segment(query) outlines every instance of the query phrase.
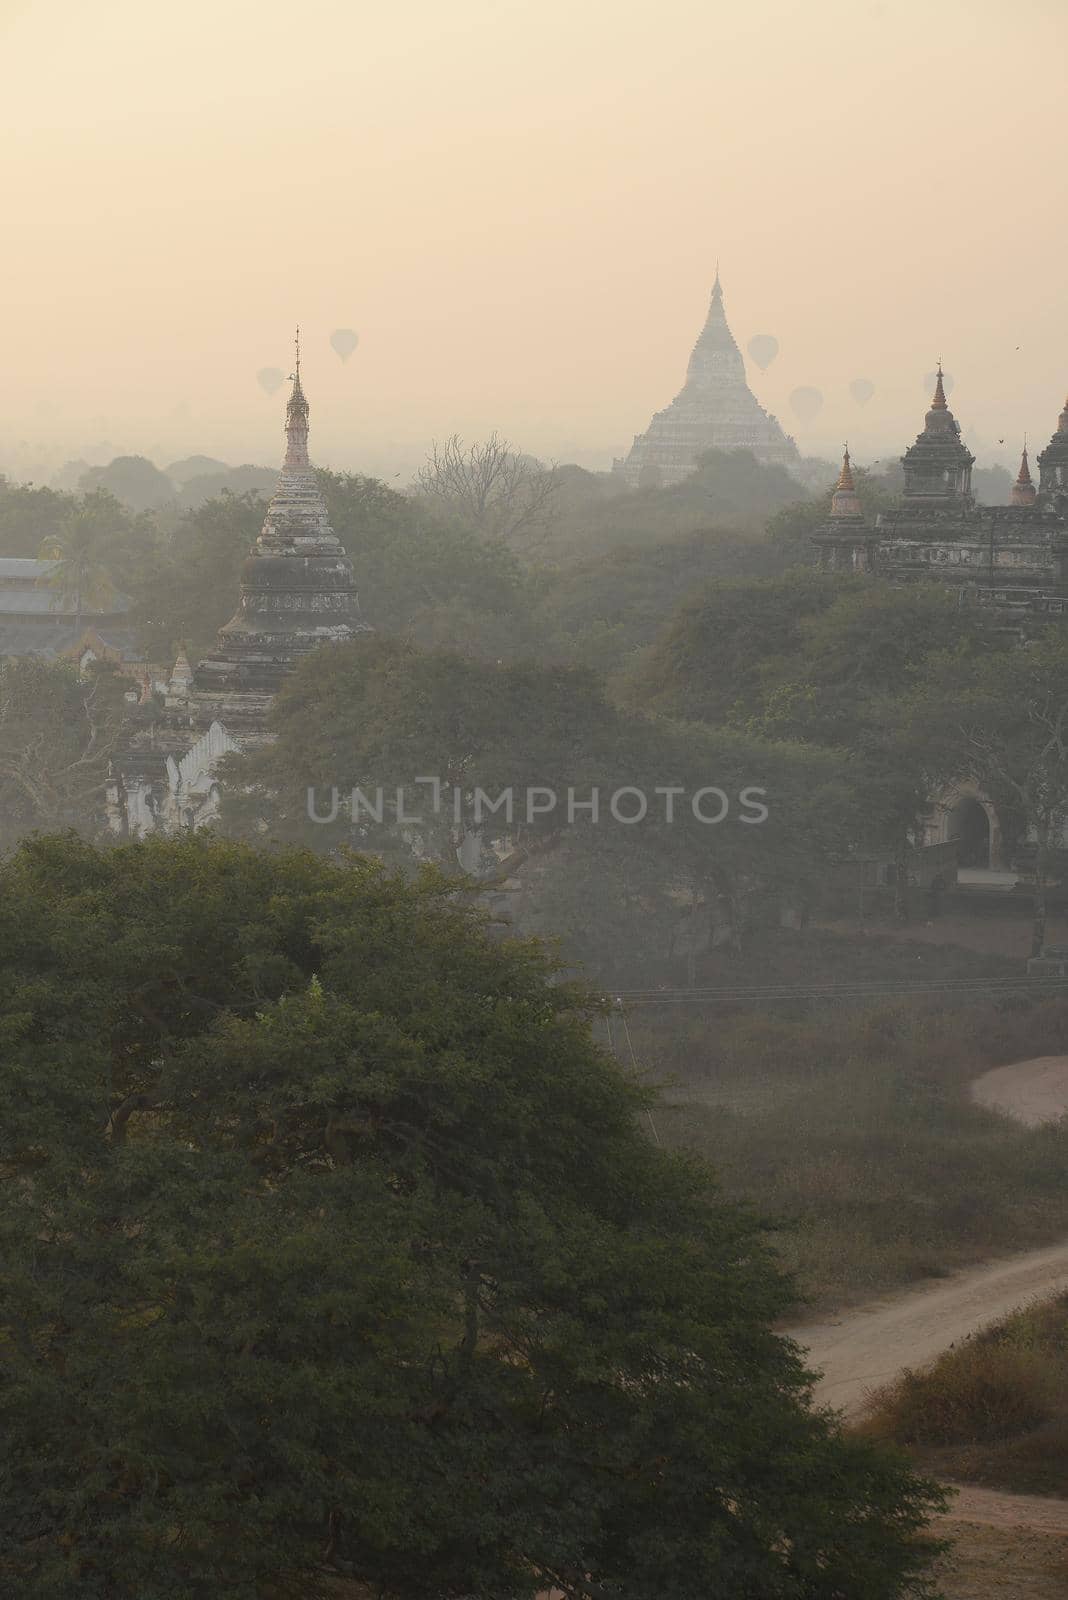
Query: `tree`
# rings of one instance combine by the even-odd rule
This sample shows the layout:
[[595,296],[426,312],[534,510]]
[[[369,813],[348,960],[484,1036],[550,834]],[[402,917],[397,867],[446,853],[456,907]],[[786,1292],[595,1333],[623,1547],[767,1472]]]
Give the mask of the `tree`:
[[51,488],[13,483],[0,474],[0,556],[36,558],[43,540],[58,533],[76,507],[75,496]]
[[487,541],[442,508],[434,509],[413,496],[399,494],[380,481],[357,474],[337,474],[321,470],[317,473],[333,526],[351,559],[368,620],[376,627],[424,645],[497,659],[516,655],[533,638],[529,631],[530,584],[514,553],[498,541]]
[[73,826],[92,833],[101,826],[109,759],[118,746],[129,681],[104,664],[94,666],[83,680],[68,662],[48,662],[36,657],[0,658],[0,840],[6,843],[33,829],[50,830]]
[[524,1600],[553,1585],[576,1600],[624,1593],[636,1600],[726,1600],[773,1593],[785,1600],[884,1600],[922,1593],[932,1545],[917,1535],[938,1494],[902,1465],[813,1410],[796,1348],[770,1330],[790,1297],[753,1220],[719,1200],[703,1167],[650,1145],[638,1120],[650,1099],[591,1043],[582,996],[557,984],[534,946],[495,944],[438,879],[405,884],[359,858],[339,868],[300,853],[266,853],[196,837],[97,850],[73,838],[33,840],[0,868],[0,1022],[6,1038],[0,1087],[0,1386],[0,1571],[5,1589],[31,1600],[185,1600],[334,1595],[338,1582],[405,1600],[472,1595]]
[[134,603],[131,620],[138,626],[148,658],[162,662],[173,658],[181,640],[194,658],[210,649],[221,626],[233,615],[238,601],[241,568],[262,526],[266,503],[258,494],[248,492],[237,495],[225,493],[184,514],[131,593]]
[[1068,827],[1068,640],[1055,628],[1023,647],[994,649],[977,660],[959,651],[936,657],[902,712],[907,731],[924,752],[932,792],[962,779],[971,779],[1003,813],[1015,813],[1029,832],[1035,851],[1035,892],[1031,953],[1038,956],[1044,943],[1047,915],[1047,890],[1057,858],[1063,859]]
[[116,603],[118,592],[113,579],[109,557],[113,540],[107,517],[110,496],[87,496],[77,508],[70,511],[55,533],[46,537],[39,550],[41,559],[55,563],[47,584],[54,592],[58,604],[80,616],[83,611],[98,612],[110,610]]
[[708,584],[679,607],[641,662],[627,694],[634,704],[663,715],[715,725],[734,720],[745,721],[762,710],[764,684],[772,663],[793,658],[799,647],[804,620],[831,607],[845,593],[853,591],[859,582],[796,569],[779,577]]
[[[737,945],[759,893],[791,894],[808,901],[840,835],[850,802],[839,755],[732,731],[675,725],[612,706],[592,672],[528,663],[484,663],[449,652],[420,652],[398,641],[371,636],[308,657],[285,685],[274,706],[272,744],[258,752],[229,757],[222,769],[226,828],[252,838],[265,826],[271,835],[330,852],[350,843],[401,863],[428,858],[456,872],[459,852],[476,884],[521,874],[532,886],[522,900],[527,926],[545,928],[549,898],[566,909],[556,929],[581,928],[585,883],[600,879],[594,897],[605,913],[596,938],[570,941],[568,960],[587,963],[602,980],[670,945],[663,931],[673,905],[716,901]],[[612,796],[625,788],[640,790],[647,808],[632,824],[612,817]],[[763,825],[747,825],[740,795],[749,788],[766,790],[772,807]],[[711,786],[724,790],[731,803],[721,825],[703,820],[722,808],[715,797],[695,812],[692,797]],[[546,854],[566,844],[566,866],[546,863]],[[635,816],[641,804],[632,797],[622,809]],[[597,819],[587,803],[597,790]]]
[[557,470],[521,454],[494,432],[484,441],[465,447],[458,435],[433,444],[430,456],[416,475],[414,488],[432,505],[453,514],[485,538],[529,549],[551,524],[558,490]]
[[144,456],[131,455],[117,457],[105,466],[92,468],[83,474],[78,485],[84,491],[104,489],[135,512],[157,509],[167,504],[174,497],[174,486],[169,478]]

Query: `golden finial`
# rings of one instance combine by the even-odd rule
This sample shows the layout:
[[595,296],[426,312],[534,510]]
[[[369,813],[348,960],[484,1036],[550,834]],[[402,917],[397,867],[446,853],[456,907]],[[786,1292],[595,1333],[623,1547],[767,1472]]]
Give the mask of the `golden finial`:
[[931,406],[931,410],[948,410],[943,381],[944,376],[941,357],[939,357],[937,365],[936,384]]
[[847,441],[844,446],[844,455],[841,469],[835,489],[836,493],[840,491],[855,491],[855,484],[852,473]]

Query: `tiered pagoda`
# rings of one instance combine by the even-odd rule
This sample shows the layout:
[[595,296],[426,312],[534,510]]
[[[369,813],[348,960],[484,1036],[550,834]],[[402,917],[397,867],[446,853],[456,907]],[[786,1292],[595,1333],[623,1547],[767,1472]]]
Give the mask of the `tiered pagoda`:
[[646,432],[636,436],[627,457],[613,462],[613,473],[622,476],[628,487],[664,486],[681,482],[694,471],[699,455],[708,450],[748,450],[763,461],[789,466],[800,459],[796,444],[784,432],[777,420],[762,408],[748,386],[743,358],[726,320],[722,290],[717,269],[707,320],[690,356],[685,385],[668,407],[654,416]]
[[134,834],[199,826],[216,816],[220,797],[214,767],[224,754],[268,743],[267,717],[275,694],[306,654],[322,645],[346,642],[369,627],[361,618],[351,563],[334,531],[308,455],[309,405],[301,385],[299,347],[285,422],[287,445],[282,469],[260,533],[243,566],[238,607],[233,618],[220,629],[215,650],[193,669],[182,651],[165,690],[158,718],[145,708],[148,725],[114,761],[108,798],[110,823],[117,833]]
[[[840,477],[827,521],[813,534],[819,566],[828,571],[869,571],[899,583],[932,576],[959,589],[962,604],[981,604],[1022,627],[1025,619],[1068,616],[1068,407],[1062,412],[1057,433],[1039,457],[1040,483],[1036,492],[1025,445],[1008,506],[979,506],[971,492],[972,455],[962,441],[960,426],[947,406],[940,363],[934,393],[921,433],[901,458],[906,482],[899,506],[871,520],[862,516],[854,499],[842,502]],[[847,457],[842,471],[853,481]]]
[[1057,429],[1048,445],[1037,457],[1040,475],[1039,494],[1045,504],[1050,508],[1068,514],[1068,398],[1060,415]]

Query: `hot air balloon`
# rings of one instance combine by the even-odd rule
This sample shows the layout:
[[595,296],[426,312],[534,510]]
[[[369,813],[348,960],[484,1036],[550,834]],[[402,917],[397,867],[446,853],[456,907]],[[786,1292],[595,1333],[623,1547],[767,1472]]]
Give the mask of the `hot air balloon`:
[[351,329],[341,328],[333,331],[330,337],[330,343],[335,352],[343,362],[347,362],[356,348],[359,342],[357,333]]
[[263,368],[256,375],[258,384],[267,394],[272,395],[278,390],[285,381],[285,375],[279,368]]
[[789,404],[796,415],[803,421],[812,420],[822,408],[824,398],[820,390],[808,386],[802,386],[793,390],[789,396]]
[[[938,375],[936,371],[932,371],[924,376],[923,382],[925,391],[929,396],[933,393]],[[955,383],[954,377],[943,371],[942,379],[944,392],[947,396],[952,393]]]
[[868,403],[875,393],[875,386],[870,380],[863,378],[858,378],[851,381],[849,391],[855,402],[860,405],[864,405]]
[[779,349],[779,342],[775,337],[768,334],[759,334],[750,339],[747,345],[748,353],[761,370],[765,370],[777,356]]

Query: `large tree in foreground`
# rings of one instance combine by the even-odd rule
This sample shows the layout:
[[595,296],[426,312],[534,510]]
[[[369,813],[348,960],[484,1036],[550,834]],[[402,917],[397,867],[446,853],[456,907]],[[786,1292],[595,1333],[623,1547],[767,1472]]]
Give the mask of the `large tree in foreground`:
[[438,878],[405,884],[358,857],[340,868],[298,852],[271,854],[189,838],[99,851],[71,837],[35,839],[3,866],[0,900],[0,1195],[0,1590],[37,1600],[206,1600],[335,1595],[527,1597],[552,1586],[570,1596],[670,1600],[881,1600],[922,1593],[929,1552],[918,1532],[932,1496],[904,1467],[813,1414],[796,1350],[770,1330],[789,1298],[755,1223],[718,1200],[704,1169],[649,1145],[637,1119],[646,1098],[592,1045],[580,998],[552,982],[536,946],[498,945]]

